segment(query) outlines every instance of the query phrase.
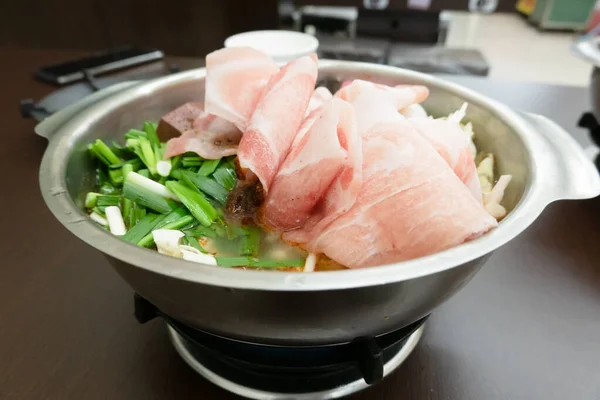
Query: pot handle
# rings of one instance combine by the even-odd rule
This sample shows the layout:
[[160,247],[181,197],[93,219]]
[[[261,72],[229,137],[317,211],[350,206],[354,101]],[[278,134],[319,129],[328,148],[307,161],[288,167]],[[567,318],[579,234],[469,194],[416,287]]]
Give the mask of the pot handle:
[[550,149],[545,156],[549,157],[547,165],[550,184],[553,190],[553,200],[576,199],[589,199],[600,195],[600,172],[572,136],[556,123],[541,115],[525,113],[525,117],[539,132]]
[[49,140],[55,132],[65,123],[84,109],[114,94],[129,88],[140,82],[138,81],[125,81],[109,86],[94,93],[56,112],[36,125],[34,129],[36,134]]

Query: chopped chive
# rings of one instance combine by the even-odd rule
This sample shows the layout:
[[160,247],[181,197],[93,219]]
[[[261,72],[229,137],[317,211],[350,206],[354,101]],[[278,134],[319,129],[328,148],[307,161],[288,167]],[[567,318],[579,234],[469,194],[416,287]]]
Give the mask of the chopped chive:
[[217,183],[214,179],[204,176],[192,173],[191,171],[182,171],[182,176],[187,178],[190,182],[203,192],[216,200],[221,204],[223,204],[226,202],[228,195],[228,191],[222,186]]
[[187,244],[195,248],[201,252],[203,253],[207,253],[207,252],[200,244],[197,238],[194,237],[189,235],[185,235],[184,237]]
[[194,237],[203,237],[216,238],[219,236],[218,235],[215,230],[214,230],[209,227],[206,227],[201,225],[185,231],[185,234]]
[[112,164],[116,164],[122,162],[119,158],[101,139],[97,139],[94,143],[88,146],[89,151],[97,158],[102,162],[108,166]]
[[176,202],[172,201],[178,198],[164,186],[135,172],[130,172],[127,176],[123,188],[123,196],[141,205],[152,209],[160,213],[167,213],[173,210],[176,206]]
[[147,137],[138,136],[137,138],[127,139],[126,145],[137,155],[146,166],[152,175],[156,175],[156,159],[154,150],[153,146]]
[[[134,172],[135,170],[135,165],[131,163],[124,163],[121,168],[122,174],[123,177],[127,176],[130,172]],[[140,164],[141,166],[141,163]]]
[[260,232],[259,228],[255,227],[248,227],[247,230],[248,234],[242,237],[241,254],[245,256],[251,256],[256,257],[258,256],[260,240]]
[[154,150],[149,140],[145,139],[140,139],[139,150],[141,153],[140,157],[144,163],[148,168],[152,175],[156,175],[156,161],[155,157]]
[[170,159],[172,167],[171,171],[176,170],[174,169],[178,168],[181,163],[182,159],[182,155],[178,155],[176,156],[175,156]]
[[144,217],[132,227],[130,229],[126,234],[122,236],[123,239],[129,242],[136,244],[150,232],[151,232],[154,227],[157,223],[160,217],[156,214],[150,213]]
[[219,159],[213,160],[207,160],[203,162],[198,172],[199,175],[204,176],[208,176],[212,174],[217,168],[221,160],[220,157]]
[[115,195],[100,195],[96,197],[96,207],[103,212],[105,211],[106,207],[113,206],[120,206],[121,196]]
[[138,221],[137,217],[136,219],[137,213],[137,204],[134,202],[128,199],[124,198],[124,205],[126,201],[131,201],[132,206],[130,211],[127,217],[127,223],[128,229],[130,229],[134,227]]
[[167,188],[172,191],[190,211],[195,218],[204,226],[210,226],[215,220],[217,216],[217,212],[214,208],[201,193],[196,192],[180,183],[174,181],[170,181],[166,183]]
[[182,179],[182,170],[180,169],[176,169],[178,170],[172,170],[170,176],[175,179],[180,180]]
[[300,267],[304,265],[305,261],[304,259],[276,260],[259,259],[252,257],[236,257],[216,256],[217,265],[224,267],[235,267],[244,266],[266,268],[296,267]]
[[91,209],[92,208],[96,206],[96,203],[97,197],[101,195],[100,193],[93,192],[89,192],[86,194],[85,201],[85,208]]
[[212,176],[219,184],[229,191],[234,188],[237,181],[237,177],[234,169],[228,165],[220,165],[217,169]]
[[125,138],[128,139],[137,139],[141,137],[147,138],[147,133],[144,131],[136,129],[131,129],[125,134]]
[[104,217],[105,217],[105,213],[103,208],[102,210],[97,206],[96,206],[91,209],[93,213],[96,213]]
[[241,237],[248,236],[249,232],[248,228],[246,228],[240,225],[236,224],[227,224],[229,225],[225,225],[225,234],[229,240],[232,240]]
[[121,169],[109,169],[108,174],[112,184],[115,186],[119,186],[122,185],[123,181],[123,174]]
[[179,180],[185,185],[191,189],[199,193],[201,192],[199,188],[194,184],[190,178],[190,177],[196,175],[189,171],[180,171],[179,176]]
[[132,210],[134,202],[129,199],[124,198],[123,201],[123,207],[122,205],[123,213],[123,217],[125,221],[130,221],[130,215],[132,212]]
[[148,122],[144,122],[143,127],[144,131],[146,134],[148,139],[152,145],[156,145],[160,146],[160,142],[156,132],[156,126],[152,123]]
[[136,204],[136,208],[134,212],[135,218],[135,223],[139,223],[139,221],[143,219],[147,214],[146,208],[137,204],[138,203],[133,203]]
[[109,166],[109,169],[121,169],[126,166],[130,166],[133,171],[136,171],[140,169],[142,165],[142,161],[138,158],[133,158],[135,159],[128,160],[117,164],[113,164]]
[[[152,231],[159,229],[179,229],[193,221],[195,219],[190,215],[185,215],[174,220],[170,219],[171,214],[164,216],[152,229]],[[148,247],[154,244],[154,239],[152,233],[150,232],[141,239],[137,244],[143,247]]]
[[103,168],[97,168],[96,171],[96,179],[98,186],[102,186],[105,183],[110,183],[110,179],[107,174],[104,170]]
[[182,166],[186,168],[191,167],[197,167],[202,165],[204,159],[199,156],[183,156],[181,162]]

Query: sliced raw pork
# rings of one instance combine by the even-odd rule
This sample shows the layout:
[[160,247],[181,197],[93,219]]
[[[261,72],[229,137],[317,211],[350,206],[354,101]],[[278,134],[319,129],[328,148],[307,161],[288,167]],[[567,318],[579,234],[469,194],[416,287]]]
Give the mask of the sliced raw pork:
[[403,117],[397,112],[413,104],[419,103],[427,98],[429,92],[426,87],[417,85],[402,85],[393,87],[360,80],[355,80],[350,84],[343,87],[335,93],[335,97],[341,98],[352,103],[357,111],[364,115],[363,117],[358,119],[358,128],[359,134],[364,135],[374,124],[386,121],[395,121]]
[[305,117],[309,116],[312,112],[320,108],[333,98],[333,94],[326,87],[322,86],[314,90],[309,102],[307,109],[305,113]]
[[289,151],[299,128],[304,118],[315,84],[317,76],[317,60],[315,55],[300,58],[289,63],[276,74],[272,76],[264,90],[252,114],[239,146],[238,153],[239,165],[243,172],[250,171],[259,179],[266,194],[278,170]]
[[167,158],[187,152],[193,152],[206,159],[215,159],[236,154],[238,146],[242,136],[242,132],[232,123],[214,115],[202,112],[201,116],[195,119],[192,123],[191,129],[186,130],[181,136],[171,139],[168,141],[164,156]]
[[266,54],[248,47],[223,48],[207,55],[206,64],[205,110],[209,113],[223,118],[235,124],[241,131],[245,131],[249,120],[256,107],[264,89],[274,75],[280,70],[272,59]]
[[[360,139],[357,134],[354,110],[350,104],[340,99],[334,99],[315,111],[314,121],[298,143],[295,142],[275,178],[263,209],[262,222],[270,228],[285,231],[301,227],[311,216],[318,202],[322,201],[328,192],[333,190],[332,183],[339,177],[347,177],[352,180],[354,169],[360,171],[361,159]],[[343,212],[344,205],[339,203],[335,206]],[[321,210],[317,210],[318,218],[322,220]],[[351,182],[344,182],[347,190],[350,186]]]
[[365,267],[402,261],[434,253],[454,246],[481,235],[497,225],[496,220],[489,215],[428,142],[408,123],[401,121],[376,124],[363,138],[363,183],[356,202],[350,210],[337,218],[326,227],[305,246],[309,251],[324,254],[341,264],[351,268]]
[[425,118],[411,118],[408,121],[433,147],[451,167],[459,178],[469,189],[473,195],[478,201],[482,202],[482,195],[475,162],[474,157],[470,149],[470,144],[471,140],[469,134],[463,130],[459,124],[449,120]]

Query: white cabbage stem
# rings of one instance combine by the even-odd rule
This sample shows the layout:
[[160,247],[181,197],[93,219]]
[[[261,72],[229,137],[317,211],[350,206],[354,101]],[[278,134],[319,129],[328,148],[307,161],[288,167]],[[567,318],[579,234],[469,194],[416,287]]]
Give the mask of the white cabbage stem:
[[107,219],[96,212],[93,212],[89,215],[92,220],[103,226],[108,226],[108,222]]
[[502,175],[496,184],[490,192],[483,195],[483,200],[484,206],[486,210],[491,215],[497,219],[503,218],[507,213],[505,208],[500,204],[503,199],[505,192],[505,190],[512,178],[512,175]]
[[312,253],[309,253],[306,259],[303,271],[306,272],[312,272],[315,270],[316,264],[316,254]]
[[157,162],[157,166],[156,166],[158,174],[163,177],[168,177],[170,174],[172,167],[172,163],[168,160],[161,160]]
[[454,122],[459,123],[465,118],[466,114],[466,110],[468,106],[468,103],[464,102],[462,105],[458,110],[448,115],[448,120]]
[[120,236],[124,235],[126,233],[126,229],[122,214],[120,209],[116,206],[108,206],[105,210],[106,217],[110,231],[113,235]]
[[153,231],[152,232],[153,238],[156,245],[159,253],[169,255],[176,257],[181,257],[181,251],[179,243],[181,239],[184,235],[184,233],[178,230],[162,229],[158,229]]
[[215,257],[211,255],[202,253],[197,249],[191,246],[185,245],[180,245],[179,247],[181,251],[183,259],[185,260],[203,264],[212,265],[217,265]]

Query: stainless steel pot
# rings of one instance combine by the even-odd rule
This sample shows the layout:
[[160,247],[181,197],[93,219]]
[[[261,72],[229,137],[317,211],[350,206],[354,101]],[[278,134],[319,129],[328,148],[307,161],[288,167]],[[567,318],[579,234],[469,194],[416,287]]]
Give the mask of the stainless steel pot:
[[63,225],[82,240],[104,253],[117,272],[139,293],[172,317],[198,328],[233,338],[268,344],[325,344],[346,342],[360,336],[381,334],[400,328],[425,316],[454,294],[470,280],[493,251],[525,230],[548,204],[556,200],[592,198],[600,194],[600,180],[598,173],[579,147],[565,131],[544,117],[517,113],[505,106],[472,91],[428,75],[385,66],[339,61],[321,61],[319,77],[338,81],[360,78],[388,84],[415,83],[427,85],[432,93],[424,106],[435,116],[447,115],[466,101],[470,104],[466,118],[473,122],[478,148],[496,153],[499,173],[514,175],[504,200],[511,212],[496,229],[481,238],[446,251],[410,261],[366,269],[315,273],[294,273],[238,270],[202,265],[168,257],[127,243],[99,228],[82,213],[83,195],[94,186],[94,172],[85,145],[96,138],[121,140],[123,132],[148,120],[158,120],[162,115],[186,101],[202,101],[205,69],[198,69],[139,84],[107,97],[77,113],[64,124],[60,121],[48,121],[50,142],[41,164],[40,179],[41,191],[49,208]]

